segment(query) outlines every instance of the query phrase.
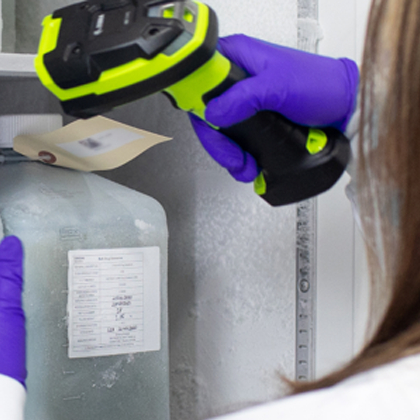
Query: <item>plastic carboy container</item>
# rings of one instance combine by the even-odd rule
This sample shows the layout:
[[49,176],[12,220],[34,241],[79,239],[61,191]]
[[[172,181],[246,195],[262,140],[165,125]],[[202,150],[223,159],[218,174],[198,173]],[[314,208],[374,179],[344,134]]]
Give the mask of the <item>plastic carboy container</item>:
[[[27,398],[24,420],[169,420],[169,385],[167,319],[167,224],[163,207],[152,198],[93,174],[55,167],[33,161],[8,163],[8,158],[0,167],[0,214],[6,235],[16,235],[24,244],[24,304],[27,333]],[[0,148],[9,148],[12,136],[53,130],[61,126],[61,115],[0,117]],[[70,337],[72,333],[73,349],[79,357],[69,357]],[[151,339],[153,349],[146,348]]]

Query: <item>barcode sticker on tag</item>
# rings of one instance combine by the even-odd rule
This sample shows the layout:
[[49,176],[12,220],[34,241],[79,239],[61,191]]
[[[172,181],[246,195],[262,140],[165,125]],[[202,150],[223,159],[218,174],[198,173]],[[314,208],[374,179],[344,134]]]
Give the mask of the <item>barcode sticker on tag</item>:
[[124,145],[139,139],[144,138],[144,136],[140,136],[136,133],[127,130],[123,128],[116,128],[103,131],[81,140],[58,144],[58,146],[76,156],[82,158],[95,156],[109,152],[117,149]]

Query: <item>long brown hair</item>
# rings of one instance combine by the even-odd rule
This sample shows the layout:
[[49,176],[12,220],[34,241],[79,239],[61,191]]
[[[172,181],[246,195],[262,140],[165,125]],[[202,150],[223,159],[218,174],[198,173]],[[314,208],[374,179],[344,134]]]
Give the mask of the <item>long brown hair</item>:
[[361,116],[357,179],[358,197],[367,249],[372,287],[371,319],[376,326],[362,351],[354,359],[341,369],[319,380],[309,383],[295,383],[292,387],[294,394],[332,386],[349,377],[409,355],[420,353],[420,0],[373,0],[371,8],[363,60],[361,83]]

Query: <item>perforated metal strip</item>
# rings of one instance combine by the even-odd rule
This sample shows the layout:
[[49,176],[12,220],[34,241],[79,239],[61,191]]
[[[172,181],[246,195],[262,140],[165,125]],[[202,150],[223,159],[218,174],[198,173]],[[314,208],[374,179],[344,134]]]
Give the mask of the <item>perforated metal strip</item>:
[[[313,380],[315,375],[316,327],[316,247],[317,225],[317,203],[316,198],[302,202],[297,205],[297,230],[296,263],[296,357],[296,380],[305,381]],[[318,22],[318,0],[298,0],[298,48],[311,52],[316,52],[318,41],[321,36],[321,32]]]
[[306,381],[314,379],[315,361],[315,337],[316,315],[315,308],[316,300],[316,198],[302,202],[297,205],[297,225],[296,270],[297,287],[296,294],[296,379],[302,381]]

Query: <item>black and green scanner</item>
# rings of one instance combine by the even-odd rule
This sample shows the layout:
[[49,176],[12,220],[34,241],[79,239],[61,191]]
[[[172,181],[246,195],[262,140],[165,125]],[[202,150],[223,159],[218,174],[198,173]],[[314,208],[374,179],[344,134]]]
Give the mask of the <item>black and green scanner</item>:
[[[206,104],[237,82],[247,77],[246,73],[217,51],[218,26],[216,13],[205,4],[194,0],[90,0],[59,9],[45,18],[35,67],[41,81],[60,101],[64,111],[70,115],[81,118],[88,118],[111,110],[116,107],[158,92],[164,92],[176,107],[205,119]],[[276,206],[290,204],[318,195],[333,186],[343,173],[350,158],[349,142],[342,133],[333,128],[320,129],[301,126],[292,122],[275,112],[262,111],[246,121],[220,130],[254,156],[262,172],[254,182],[256,192],[270,204]]]

